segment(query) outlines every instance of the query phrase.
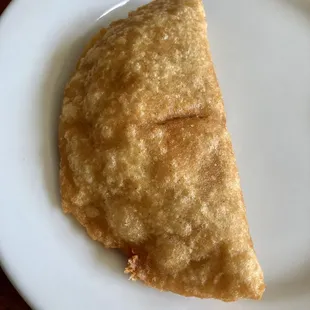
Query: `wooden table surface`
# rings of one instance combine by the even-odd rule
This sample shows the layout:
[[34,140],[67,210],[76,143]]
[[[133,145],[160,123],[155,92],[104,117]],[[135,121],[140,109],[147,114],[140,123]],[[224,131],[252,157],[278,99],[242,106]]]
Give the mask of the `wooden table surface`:
[[[20,296],[8,279],[0,267],[0,310],[30,310],[30,308]],[[10,0],[0,0],[0,14],[1,15],[4,10],[7,6],[9,4]],[[1,16],[0,16],[0,20],[1,20]]]
[[0,310],[30,310],[30,308],[20,296],[3,272],[1,268],[0,271]]
[[12,1],[10,0],[0,0],[0,16],[1,14],[9,3]]

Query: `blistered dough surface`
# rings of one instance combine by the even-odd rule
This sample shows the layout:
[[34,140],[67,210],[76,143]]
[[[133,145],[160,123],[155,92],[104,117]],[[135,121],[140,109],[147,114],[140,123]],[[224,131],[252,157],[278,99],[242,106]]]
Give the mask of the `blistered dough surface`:
[[65,211],[73,214],[86,229],[92,238],[101,242],[105,247],[118,248],[130,253],[130,257],[127,270],[133,279],[139,279],[151,286],[164,290],[170,290],[184,295],[235,300],[239,298],[260,298],[264,290],[263,275],[256,258],[249,232],[239,178],[229,135],[226,128],[224,107],[209,51],[203,6],[199,0],[157,0],[130,14],[128,19],[117,21],[101,31],[91,42],[79,62],[76,71],[66,88],[60,121],[59,140],[61,159],[60,177],[61,181],[62,204]]

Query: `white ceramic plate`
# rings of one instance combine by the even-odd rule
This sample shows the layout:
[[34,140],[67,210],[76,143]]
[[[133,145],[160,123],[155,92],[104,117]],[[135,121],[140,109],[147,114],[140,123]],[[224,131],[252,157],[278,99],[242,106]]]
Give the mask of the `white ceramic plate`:
[[119,4],[118,0],[15,0],[10,6],[0,20],[0,172],[0,247],[3,266],[16,286],[35,309],[54,310],[75,310],[124,309],[131,310],[158,309],[181,310],[264,309],[299,310],[310,309],[310,53],[310,0],[204,0],[207,12],[212,52],[225,101],[229,124],[240,170],[251,230],[259,258],[265,273],[267,288],[263,301],[259,302],[244,301],[228,304],[219,301],[185,298],[169,293],[163,293],[129,281],[123,273],[125,261],[118,253],[104,249],[89,239],[75,221],[63,215],[60,207],[58,186],[57,125],[64,85],[70,75],[83,45],[93,33],[113,20],[126,16],[129,11],[146,2],[135,0],[106,14],[114,6]]

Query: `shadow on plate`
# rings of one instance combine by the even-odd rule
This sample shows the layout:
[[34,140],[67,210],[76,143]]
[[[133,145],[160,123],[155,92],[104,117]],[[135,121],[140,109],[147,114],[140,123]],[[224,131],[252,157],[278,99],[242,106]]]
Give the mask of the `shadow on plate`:
[[289,277],[283,278],[282,282],[272,282],[269,284],[267,284],[266,292],[265,292],[263,300],[267,302],[277,302],[280,300],[290,300],[294,298],[300,298],[310,294],[310,257],[300,268],[299,268],[290,273]]
[[293,0],[295,1],[289,0],[280,0],[281,2],[291,6],[295,9],[299,11],[301,13],[306,17],[309,22],[310,20],[310,0]]
[[[87,29],[81,29],[80,19],[77,18],[76,23],[68,26],[71,30],[71,34],[62,34],[62,38],[59,45],[55,47],[55,51],[49,62],[47,70],[44,74],[45,78],[43,81],[40,92],[41,112],[41,117],[38,130],[40,131],[41,141],[41,149],[40,154],[43,177],[47,194],[50,202],[55,208],[61,209],[59,183],[59,165],[58,142],[58,123],[62,105],[64,88],[67,82],[74,71],[77,62],[82,52],[84,47],[94,34],[98,32],[101,28],[109,25],[112,21],[126,17],[127,13],[137,7],[130,4],[126,4],[126,8],[117,8],[107,14],[99,12],[94,12],[95,17],[103,16],[96,21],[96,17]],[[116,250],[106,250],[96,242],[92,242],[93,255],[94,261],[102,266],[108,266],[110,270],[121,275],[123,272],[125,264],[125,257]],[[65,216],[71,228],[81,239],[86,238],[91,242],[91,239],[86,236],[86,231],[72,216]],[[76,33],[80,30],[79,35],[72,35],[72,30]],[[105,11],[109,12],[109,8]]]

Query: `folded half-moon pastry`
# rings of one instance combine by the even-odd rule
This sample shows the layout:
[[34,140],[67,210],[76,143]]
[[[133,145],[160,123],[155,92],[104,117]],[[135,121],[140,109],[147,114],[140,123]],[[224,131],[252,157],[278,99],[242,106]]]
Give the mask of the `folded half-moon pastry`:
[[60,170],[62,205],[65,212],[70,213],[86,228],[90,236],[108,248],[119,248],[129,255],[127,271],[132,279],[138,279],[150,286],[184,295],[233,301],[242,298],[260,299],[264,291],[263,273],[257,260],[249,232],[244,203],[230,137],[227,130],[223,102],[211,58],[206,33],[205,14],[201,0],[156,0],[131,13],[127,19],[116,21],[93,38],[80,60],[73,76],[66,86],[59,130]]

